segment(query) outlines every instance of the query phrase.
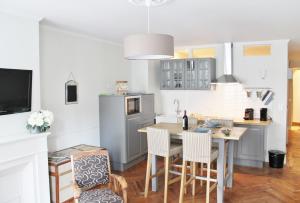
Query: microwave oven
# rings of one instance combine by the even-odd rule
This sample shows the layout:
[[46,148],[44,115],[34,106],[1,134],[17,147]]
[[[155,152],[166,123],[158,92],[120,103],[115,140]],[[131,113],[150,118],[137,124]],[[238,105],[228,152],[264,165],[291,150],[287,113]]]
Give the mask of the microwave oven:
[[125,97],[125,107],[126,115],[131,115],[141,113],[141,96],[127,96],[129,97]]

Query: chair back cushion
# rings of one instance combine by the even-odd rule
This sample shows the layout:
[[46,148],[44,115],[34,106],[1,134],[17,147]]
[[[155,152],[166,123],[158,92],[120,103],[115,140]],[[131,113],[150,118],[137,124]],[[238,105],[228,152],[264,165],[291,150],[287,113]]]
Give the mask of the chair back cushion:
[[148,127],[147,130],[147,137],[148,149],[148,153],[155,155],[166,157],[169,155],[170,151],[170,136],[168,130],[164,129],[152,128]]
[[211,155],[211,145],[212,141],[211,137],[211,133],[202,133],[188,132],[184,132],[183,135],[183,159],[187,161],[197,162],[206,163],[210,163]]
[[[102,154],[98,154],[92,153],[94,154],[83,154],[82,156],[78,155],[73,157],[72,164],[73,162],[73,167],[74,179],[77,185],[81,188],[90,188],[96,186],[100,184],[105,184],[109,183],[109,178],[110,172],[108,155]],[[89,153],[87,152],[81,152],[84,153]]]

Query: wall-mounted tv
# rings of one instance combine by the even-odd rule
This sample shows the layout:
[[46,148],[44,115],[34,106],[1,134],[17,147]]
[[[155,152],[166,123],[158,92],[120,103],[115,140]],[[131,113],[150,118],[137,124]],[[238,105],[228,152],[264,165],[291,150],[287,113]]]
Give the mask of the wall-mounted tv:
[[32,86],[32,70],[8,69],[0,68],[0,115],[12,114],[17,113],[23,112],[27,112],[31,111]]

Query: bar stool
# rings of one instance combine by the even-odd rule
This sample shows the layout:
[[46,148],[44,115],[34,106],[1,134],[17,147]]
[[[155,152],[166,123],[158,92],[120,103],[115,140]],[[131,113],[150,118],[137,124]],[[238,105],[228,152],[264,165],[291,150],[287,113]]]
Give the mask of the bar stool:
[[[211,162],[217,159],[218,155],[218,150],[212,148],[212,140],[211,133],[203,133],[187,132],[183,132],[183,160],[182,173],[180,191],[180,195],[179,202],[181,203],[183,202],[184,190],[186,186],[193,182],[193,193],[195,193],[195,179],[202,180],[206,180],[206,203],[209,203],[209,195],[212,190],[217,186],[217,179],[211,178],[210,175],[211,170],[210,167]],[[197,163],[203,163],[207,164],[207,177],[201,176],[196,176],[195,165]],[[188,160],[192,163],[192,174],[190,174],[190,179],[186,182],[186,166]],[[214,183],[210,188],[210,182],[214,182]]]
[[[182,145],[178,145],[172,144],[170,142],[170,135],[167,129],[160,129],[147,127],[147,131],[148,153],[147,164],[146,175],[145,188],[144,197],[148,197],[148,193],[150,178],[160,175],[164,171],[159,171],[157,172],[159,173],[150,175],[151,167],[151,161],[152,155],[160,156],[165,158],[165,171],[164,169],[165,175],[164,198],[164,203],[166,203],[167,199],[168,185],[180,181],[180,176],[177,177],[169,181],[169,177],[168,177],[170,170],[169,171],[170,165],[169,159],[173,156],[182,153]],[[175,172],[172,174],[181,175],[180,173],[178,174]]]

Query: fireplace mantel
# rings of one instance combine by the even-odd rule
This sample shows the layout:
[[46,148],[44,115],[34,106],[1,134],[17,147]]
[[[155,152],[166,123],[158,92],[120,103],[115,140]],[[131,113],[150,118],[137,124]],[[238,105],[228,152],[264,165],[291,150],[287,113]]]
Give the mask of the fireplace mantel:
[[47,144],[47,137],[51,133],[31,134],[26,133],[17,135],[3,136],[0,137],[0,191],[1,201],[19,203],[46,203],[50,202],[49,187]]

